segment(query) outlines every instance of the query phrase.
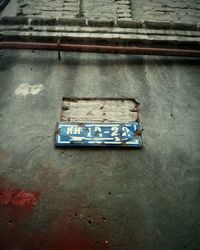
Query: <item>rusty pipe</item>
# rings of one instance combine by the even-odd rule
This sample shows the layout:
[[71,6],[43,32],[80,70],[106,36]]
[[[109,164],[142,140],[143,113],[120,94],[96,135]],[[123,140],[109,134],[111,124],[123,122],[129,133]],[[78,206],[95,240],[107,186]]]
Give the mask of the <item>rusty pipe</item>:
[[51,43],[47,43],[25,42],[6,42],[2,41],[4,42],[0,42],[0,49],[16,49],[43,50],[65,51],[80,52],[100,53],[123,54],[129,54],[146,55],[150,55],[173,56],[179,56],[196,57],[200,57],[200,50],[183,49],[169,48],[163,48],[141,47],[134,47],[116,46],[94,45],[71,44]]

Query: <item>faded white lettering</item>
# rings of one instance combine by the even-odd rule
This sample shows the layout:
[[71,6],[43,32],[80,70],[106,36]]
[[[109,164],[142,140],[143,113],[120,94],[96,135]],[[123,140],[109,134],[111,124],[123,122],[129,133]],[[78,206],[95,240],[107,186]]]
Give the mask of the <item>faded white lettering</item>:
[[76,134],[80,135],[82,131],[82,128],[77,126],[70,126],[72,127],[67,127],[67,132],[66,133],[70,135]]

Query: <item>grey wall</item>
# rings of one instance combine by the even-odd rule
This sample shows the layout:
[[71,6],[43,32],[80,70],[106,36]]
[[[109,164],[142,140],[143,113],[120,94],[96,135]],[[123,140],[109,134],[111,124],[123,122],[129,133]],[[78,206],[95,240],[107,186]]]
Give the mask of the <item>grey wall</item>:
[[[200,192],[199,186],[200,176],[200,159],[199,155],[200,145],[199,118],[200,92],[199,83],[200,75],[198,59],[149,57],[68,53],[62,53],[62,60],[58,62],[56,52],[1,51],[0,60],[0,179],[0,188],[20,188],[24,190],[40,191],[40,199],[32,214],[25,218],[12,222],[15,226],[11,235],[7,225],[10,215],[4,206],[0,222],[3,229],[0,236],[10,235],[7,242],[0,243],[1,249],[6,245],[7,249],[27,249],[26,241],[35,237],[41,244],[34,248],[34,243],[28,249],[43,249],[57,240],[59,242],[58,232],[67,232],[75,227],[90,235],[96,246],[88,249],[119,249],[123,250],[144,249],[150,250],[173,249],[198,249],[200,244],[199,240]],[[59,149],[54,148],[53,140],[54,128],[59,119],[62,96],[89,97],[135,97],[141,104],[141,118],[144,129],[144,148],[140,150],[95,148],[93,149],[81,148]],[[34,85],[42,84],[45,88],[35,95],[20,96],[15,91],[23,83]],[[67,224],[67,217],[72,221],[73,225]],[[62,218],[66,223],[57,223]]]

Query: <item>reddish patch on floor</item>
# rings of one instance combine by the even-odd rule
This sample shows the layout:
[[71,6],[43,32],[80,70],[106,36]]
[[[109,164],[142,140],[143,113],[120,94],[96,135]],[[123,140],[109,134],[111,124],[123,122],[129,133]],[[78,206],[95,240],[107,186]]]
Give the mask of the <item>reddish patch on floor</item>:
[[34,192],[32,193],[26,192],[22,190],[18,189],[0,189],[0,205],[11,205],[17,207],[35,207],[38,201],[39,195],[39,194]]

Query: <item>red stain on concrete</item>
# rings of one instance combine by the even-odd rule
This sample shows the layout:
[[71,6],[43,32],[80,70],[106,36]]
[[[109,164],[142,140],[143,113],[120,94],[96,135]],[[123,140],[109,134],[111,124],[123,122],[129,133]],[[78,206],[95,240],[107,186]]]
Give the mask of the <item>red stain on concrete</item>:
[[0,205],[11,205],[17,207],[35,207],[38,201],[39,195],[38,193],[34,192],[31,193],[23,191],[19,189],[0,189]]
[[74,222],[69,224],[56,225],[57,221],[52,222],[46,229],[45,231],[36,230],[30,231],[23,226],[22,221],[18,223],[13,222],[12,228],[9,224],[5,232],[0,232],[0,249],[12,250],[14,246],[15,249],[25,250],[29,249],[30,250],[104,250],[109,249],[108,242],[105,240],[98,240],[96,234],[90,230],[82,227]]
[[15,221],[16,220],[22,219],[27,217],[31,215],[33,209],[34,209],[38,202],[39,198],[39,193],[35,192],[28,192],[18,189],[0,189],[0,208],[2,209],[6,209],[9,214],[10,219]]
[[29,238],[23,248],[23,249],[38,250],[92,250],[103,250],[108,249],[105,243],[99,242],[98,243],[93,235],[89,235],[88,232],[82,230],[73,226],[73,228],[71,227],[67,230],[62,231],[58,233],[52,234],[52,232],[48,231],[47,230],[46,235],[34,235],[31,239]]
[[[29,249],[32,250],[102,250],[109,249],[109,243],[107,238],[103,238],[96,233],[91,225],[87,223],[87,216],[79,216],[81,212],[81,204],[85,202],[84,199],[77,195],[76,198],[71,200],[69,209],[58,214],[49,212],[47,206],[45,212],[45,213],[49,213],[50,223],[42,226],[42,228],[34,230],[29,228],[29,219],[32,212],[38,203],[39,199],[39,193],[33,192],[29,192],[18,189],[4,188],[0,190],[0,228],[3,228],[0,231],[0,249],[4,249],[8,250],[15,249],[25,250]],[[86,218],[87,225],[83,223]],[[31,219],[30,221],[31,225],[33,222]]]
[[2,184],[3,188],[0,188],[0,229],[1,227],[0,234],[0,249],[26,249],[22,247],[24,243],[29,236],[24,228],[28,220],[27,220],[31,215],[39,200],[39,196],[40,196],[38,192],[31,192],[22,190],[18,188],[10,188],[11,184],[7,182],[2,183],[0,179],[1,184]]

